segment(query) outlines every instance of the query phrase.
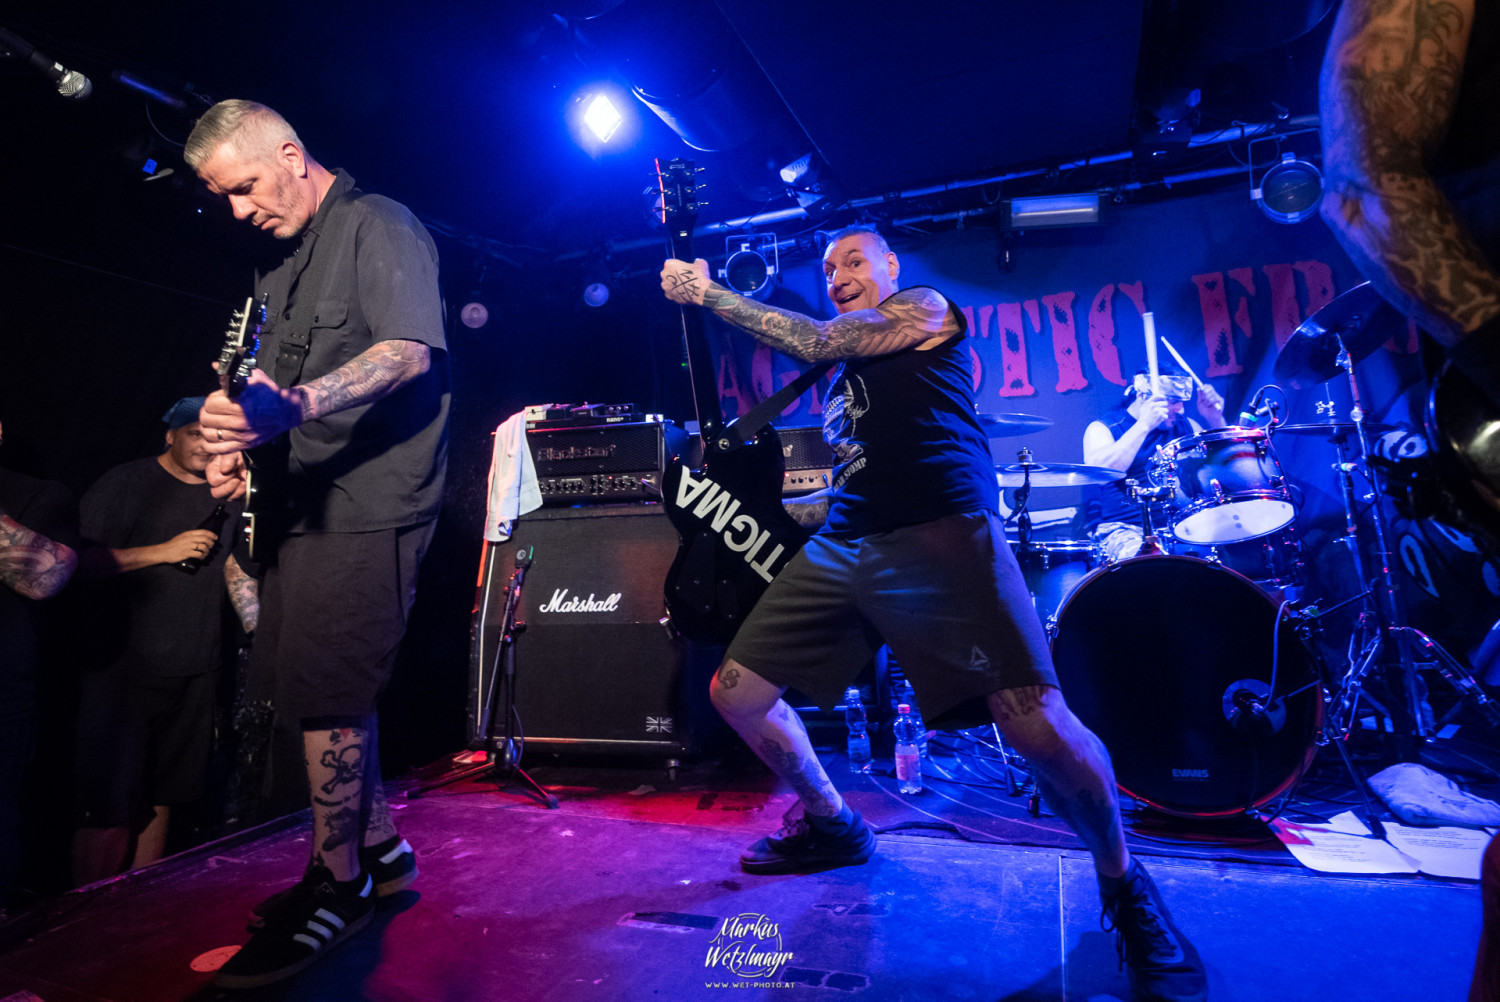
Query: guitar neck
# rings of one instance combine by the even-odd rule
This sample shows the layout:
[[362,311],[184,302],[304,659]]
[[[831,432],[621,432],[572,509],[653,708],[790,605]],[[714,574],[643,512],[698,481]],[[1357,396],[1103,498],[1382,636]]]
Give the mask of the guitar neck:
[[[702,308],[683,305],[681,311],[683,339],[695,409],[705,450],[711,450],[723,427],[722,409],[717,392],[717,383],[708,346]],[[664,164],[658,161],[657,168],[662,187],[664,220],[668,226],[670,254],[673,258],[691,263],[695,258],[693,244],[693,229],[696,222],[696,186],[694,180],[695,169],[691,162],[673,160]]]

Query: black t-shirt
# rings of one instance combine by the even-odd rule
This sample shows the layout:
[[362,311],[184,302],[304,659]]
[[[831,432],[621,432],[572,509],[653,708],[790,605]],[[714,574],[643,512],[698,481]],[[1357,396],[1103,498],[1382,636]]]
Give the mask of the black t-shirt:
[[932,350],[909,349],[878,357],[848,359],[835,368],[824,418],[824,436],[837,456],[828,517],[822,532],[853,538],[973,510],[998,510],[998,489],[988,442],[975,414],[972,367],[964,318],[950,303],[949,310],[961,330]]
[[[1194,434],[1192,426],[1187,418],[1180,417],[1151,430],[1146,436],[1127,470],[1124,479],[1104,485],[1100,493],[1101,509],[1098,522],[1122,522],[1139,525],[1141,521],[1139,504],[1130,499],[1125,481],[1133,479],[1143,483],[1147,478],[1148,468],[1158,449],[1173,440]],[[1137,420],[1125,409],[1119,409],[1101,420],[1117,441]],[[1161,518],[1167,513],[1165,508],[1159,506],[1153,509],[1153,519],[1158,528],[1166,524]]]
[[[14,715],[28,716],[34,706],[38,647],[36,614],[38,603],[22,596],[7,586],[0,584],[0,721],[10,722]],[[0,468],[0,509],[21,525],[54,541],[74,548],[78,546],[78,506],[70,492],[60,484],[35,478]]]
[[[200,674],[219,667],[223,606],[226,596],[223,565],[237,533],[237,503],[209,558],[196,573],[188,574],[166,563],[126,572],[103,582],[100,590],[105,598],[122,603],[128,615],[123,645],[157,676],[178,677]],[[115,549],[155,545],[199,526],[218,504],[207,485],[187,484],[166,471],[155,457],[128,462],[105,473],[85,494],[81,506],[83,532],[91,541]]]
[[[268,321],[256,364],[283,385],[303,384],[330,373],[382,340],[412,340],[432,348],[429,371],[384,399],[301,425],[288,434],[287,476],[281,484],[295,514],[289,532],[365,531],[417,524],[434,518],[440,507],[446,464],[449,382],[435,244],[409,209],[385,197],[359,192],[349,174],[339,170],[306,233],[289,247],[286,258],[257,278],[255,295],[268,294]],[[276,364],[288,337],[300,331],[308,333],[307,353],[299,368]]]

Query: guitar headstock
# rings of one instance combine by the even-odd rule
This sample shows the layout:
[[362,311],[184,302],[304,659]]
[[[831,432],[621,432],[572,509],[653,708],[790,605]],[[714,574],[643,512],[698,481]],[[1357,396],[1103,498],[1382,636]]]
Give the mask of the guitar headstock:
[[674,249],[690,235],[697,219],[699,207],[704,203],[697,196],[702,187],[695,176],[700,172],[691,161],[675,159],[664,162],[658,158],[655,162],[660,196],[659,217],[672,234]]
[[258,304],[249,296],[243,308],[234,312],[225,333],[224,344],[216,367],[221,387],[230,398],[237,397],[248,381],[256,366],[256,357],[259,347],[259,336],[265,324],[267,313],[265,295]]

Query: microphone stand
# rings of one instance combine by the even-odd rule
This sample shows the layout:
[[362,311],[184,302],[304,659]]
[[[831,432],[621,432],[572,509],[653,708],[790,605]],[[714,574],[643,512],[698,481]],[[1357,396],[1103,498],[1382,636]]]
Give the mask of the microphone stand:
[[[473,777],[488,775],[503,790],[517,780],[548,809],[557,809],[559,805],[556,796],[547,791],[519,766],[525,739],[516,734],[517,713],[515,707],[515,648],[518,635],[525,630],[527,624],[517,619],[525,576],[532,563],[531,549],[517,551],[514,570],[506,589],[506,600],[501,628],[501,636],[490,671],[490,687],[485,710],[485,742],[486,760],[415,788],[407,793],[408,799],[415,799],[432,790]],[[503,742],[497,743],[497,694],[503,689],[505,693],[504,705],[498,716],[504,720]]]

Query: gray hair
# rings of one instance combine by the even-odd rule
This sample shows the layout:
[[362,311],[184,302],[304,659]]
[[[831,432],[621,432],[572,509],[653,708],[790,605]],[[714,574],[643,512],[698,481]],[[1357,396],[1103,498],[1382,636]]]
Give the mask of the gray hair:
[[250,162],[268,162],[282,142],[294,142],[307,158],[312,159],[292,126],[279,114],[267,106],[249,100],[231,99],[215,104],[199,119],[186,142],[183,153],[187,165],[196,170],[226,143],[240,159]]
[[864,225],[851,225],[827,234],[829,248],[845,238],[858,235],[867,235],[873,238],[878,250],[882,254],[892,253],[891,249],[882,235],[872,227]]

